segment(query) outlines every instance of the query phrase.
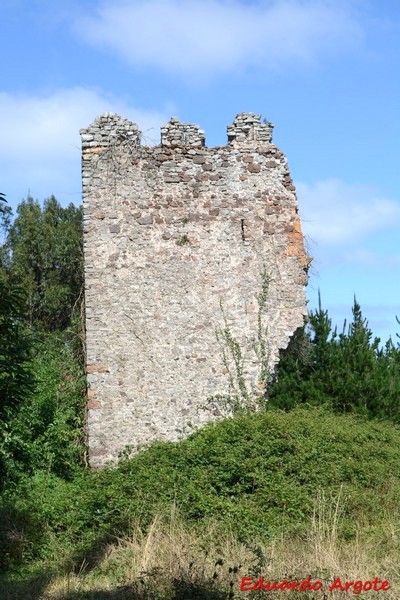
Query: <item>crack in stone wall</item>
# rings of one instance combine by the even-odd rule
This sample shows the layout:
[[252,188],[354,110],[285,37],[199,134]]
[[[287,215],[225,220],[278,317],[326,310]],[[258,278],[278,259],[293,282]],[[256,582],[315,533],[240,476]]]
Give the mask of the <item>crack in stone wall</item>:
[[279,349],[286,347],[293,332],[302,325],[306,312],[305,287],[310,259],[305,253],[295,192],[285,156],[272,142],[272,123],[260,123],[260,115],[240,113],[228,128],[228,145],[209,149],[205,144],[205,133],[196,125],[180,123],[175,117],[162,128],[160,145],[152,147],[141,146],[141,133],[137,125],[114,114],[104,113],[87,129],[82,130],[82,177],[83,187],[88,400],[88,433],[91,464],[96,467],[115,460],[126,445],[137,447],[156,439],[177,440],[209,421],[222,417],[224,411],[211,402],[209,398],[228,393],[228,379],[215,333],[222,326],[221,303],[230,329],[243,350],[245,379],[249,389],[256,389],[260,364],[254,349],[257,337],[258,309],[257,301],[261,285],[260,274],[266,269],[270,282],[268,297],[263,312],[263,321],[268,329],[268,344],[271,369],[277,363]]

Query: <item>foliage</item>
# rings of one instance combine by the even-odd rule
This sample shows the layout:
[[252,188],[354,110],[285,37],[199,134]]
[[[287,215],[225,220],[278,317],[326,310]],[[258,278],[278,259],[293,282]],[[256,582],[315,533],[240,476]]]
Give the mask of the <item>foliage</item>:
[[309,315],[309,328],[299,330],[293,338],[287,350],[281,353],[275,384],[270,391],[270,401],[272,405],[288,410],[300,403],[307,403],[315,405],[327,404],[337,412],[355,412],[370,417],[388,418],[400,423],[400,349],[395,347],[390,340],[381,348],[379,338],[373,338],[367,322],[363,317],[360,305],[354,300],[352,321],[347,330],[344,325],[342,333],[338,334],[336,329],[332,331],[332,324],[327,312],[320,307]]
[[[14,503],[14,498],[30,488],[30,481],[46,480],[50,487],[56,482],[60,488],[65,482],[79,477],[82,467],[85,449],[84,429],[85,381],[80,364],[69,346],[67,334],[55,333],[39,335],[32,343],[34,355],[30,370],[33,382],[30,392],[22,395],[14,409],[1,424],[1,438],[0,507],[0,567],[10,561],[30,557],[36,543],[40,548],[43,532],[47,529],[46,522],[36,518],[40,505],[45,501],[38,495],[32,504],[21,503],[18,509]],[[43,493],[51,494],[45,485],[42,489]],[[29,540],[26,547],[23,540]]]
[[6,206],[7,201],[4,194],[0,192],[0,280],[5,282],[6,280],[5,262],[6,258],[6,252],[4,246],[1,242],[1,239],[4,234],[6,234],[10,226],[12,211],[10,206]]
[[17,209],[17,216],[12,224],[8,228],[7,236],[4,247],[7,253],[3,260],[12,285],[20,285],[26,291],[27,303],[25,318],[30,325],[40,330],[49,331],[66,328],[70,324],[74,307],[82,297],[83,265],[82,234],[82,207],[76,208],[72,203],[64,209],[53,196],[44,201],[43,207],[30,197],[20,203]]
[[29,374],[30,342],[21,325],[20,319],[23,308],[23,296],[20,288],[10,288],[6,282],[0,280],[0,421],[4,419],[10,410],[30,392],[32,381]]
[[10,288],[6,281],[0,279],[0,484],[5,475],[9,458],[9,442],[14,435],[11,420],[20,405],[26,398],[30,398],[33,387],[33,380],[30,369],[30,357],[31,343],[20,322],[24,306],[23,296],[20,288]]
[[220,308],[223,320],[224,326],[216,330],[216,337],[221,347],[223,365],[228,376],[229,393],[225,395],[216,395],[209,399],[209,403],[221,404],[233,414],[238,414],[249,411],[266,410],[267,388],[272,378],[269,365],[269,350],[267,338],[267,329],[264,324],[264,314],[268,296],[270,278],[264,265],[261,275],[261,289],[257,297],[258,308],[257,321],[257,338],[252,346],[259,362],[259,369],[257,386],[253,385],[251,390],[248,389],[245,374],[245,360],[243,351],[239,342],[231,331],[222,301],[220,299]]
[[[313,514],[308,523],[309,534],[301,539],[290,536],[283,530],[280,535],[261,543],[256,541],[245,544],[239,543],[233,531],[217,532],[212,525],[199,533],[196,528],[181,520],[179,513],[174,509],[165,521],[156,515],[146,533],[134,526],[125,536],[101,548],[95,560],[90,563],[83,562],[78,569],[65,569],[57,573],[44,562],[35,577],[12,574],[1,580],[4,599],[21,598],[28,600],[95,600],[230,600],[244,598],[240,588],[241,578],[251,576],[255,582],[262,575],[266,580],[285,581],[304,581],[309,575],[312,581],[323,581],[326,592],[339,573],[348,580],[368,581],[373,573],[379,573],[379,578],[390,582],[392,589],[384,593],[386,600],[397,600],[400,577],[398,570],[398,545],[395,534],[399,518],[388,517],[388,532],[376,538],[365,536],[361,523],[357,539],[344,541],[338,537],[346,501],[342,494],[333,497],[317,494]],[[281,600],[288,597],[287,593],[256,591],[247,593],[245,597],[253,599],[275,598]],[[306,591],[291,591],[290,600],[315,600],[315,593]],[[351,592],[339,593],[334,599],[348,599]]]
[[224,367],[228,375],[229,389],[229,395],[222,400],[230,407],[233,413],[239,412],[245,408],[249,409],[253,404],[252,394],[248,391],[246,381],[244,375],[244,361],[240,344],[230,330],[226,316],[221,301],[220,306],[224,323],[224,327],[216,330],[216,335],[217,341],[221,343],[222,356]]
[[[350,415],[336,416],[325,410],[300,407],[289,413],[272,410],[268,412],[233,418],[206,427],[180,443],[156,443],[132,459],[121,462],[118,468],[78,473],[71,482],[40,471],[15,491],[3,496],[3,515],[10,515],[11,508],[23,523],[17,537],[20,541],[18,556],[27,559],[49,559],[54,555],[78,565],[100,549],[102,544],[126,534],[132,522],[138,522],[145,532],[151,525],[154,514],[166,514],[173,503],[186,521],[200,530],[211,522],[218,522],[221,531],[231,530],[243,541],[266,540],[283,529],[287,536],[304,533],[312,513],[317,490],[321,488],[328,497],[343,493],[347,500],[340,537],[349,539],[357,535],[356,524],[362,520],[364,532],[383,528],[388,513],[398,514],[400,495],[400,465],[398,460],[399,430],[393,425],[374,422]],[[3,555],[10,554],[10,549],[4,546]]]
[[7,231],[10,225],[12,212],[11,207],[5,205],[7,201],[4,193],[0,193],[0,232]]
[[79,469],[85,449],[84,428],[85,381],[83,372],[78,361],[67,344],[65,334],[53,333],[39,336],[35,341],[34,346],[35,357],[32,361],[32,373],[35,382],[32,393],[24,398],[8,422],[8,429],[11,433],[8,437],[6,471],[9,488],[13,482],[18,482],[23,475],[37,472],[54,473],[68,480]]
[[5,283],[7,280],[7,273],[5,267],[7,257],[7,253],[6,249],[4,245],[4,236],[8,231],[10,226],[12,214],[12,210],[10,206],[6,206],[7,202],[6,198],[4,193],[0,193],[0,281]]
[[255,351],[260,363],[259,385],[260,393],[258,394],[264,396],[267,391],[267,387],[271,380],[271,376],[269,364],[269,350],[267,340],[267,329],[264,325],[263,321],[264,311],[267,303],[270,280],[270,278],[264,266],[261,276],[262,285],[261,290],[258,296],[257,334],[257,341],[255,344]]
[[[63,210],[53,196],[45,202],[43,208],[30,197],[17,208],[18,216],[11,225],[11,209],[4,206],[5,196],[0,194],[0,222],[6,234],[5,242],[0,248],[0,487],[15,485],[23,475],[41,469],[68,477],[77,466],[83,451],[82,437],[84,413],[84,394],[85,386],[81,368],[82,356],[75,357],[82,349],[78,312],[70,324],[73,303],[78,303],[82,285],[81,210],[71,206]],[[69,329],[63,334],[44,334],[37,330],[65,328],[69,324]]]
[[[271,404],[292,412],[271,409],[263,413],[242,415],[210,425],[180,443],[156,443],[136,457],[98,472],[83,468],[84,456],[85,383],[82,368],[82,333],[80,317],[82,281],[82,209],[62,206],[51,196],[42,207],[30,197],[20,204],[14,224],[4,198],[0,193],[0,223],[7,237],[0,249],[0,480],[4,487],[0,496],[0,565],[7,569],[43,559],[65,569],[93,561],[109,541],[126,534],[134,521],[144,534],[150,532],[155,514],[165,515],[175,505],[186,523],[201,533],[211,523],[216,523],[216,536],[233,530],[240,540],[250,545],[255,539],[266,540],[284,530],[286,535],[305,535],[319,489],[330,499],[343,493],[347,500],[339,533],[342,539],[357,539],[357,525],[362,521],[364,532],[383,531],[389,513],[399,523],[400,469],[398,458],[400,430],[387,422],[369,421],[364,417],[385,417],[399,422],[400,380],[400,350],[389,341],[383,348],[371,332],[356,300],[349,329],[338,334],[322,306],[310,315],[308,329],[299,330],[281,359],[276,384],[269,390]],[[224,328],[218,332],[236,399],[248,409],[252,407],[252,396],[245,386],[243,355],[224,315]],[[269,380],[269,358],[263,314],[268,292],[268,277],[264,271],[259,299],[258,333],[254,349],[261,363],[260,384],[264,390]]]

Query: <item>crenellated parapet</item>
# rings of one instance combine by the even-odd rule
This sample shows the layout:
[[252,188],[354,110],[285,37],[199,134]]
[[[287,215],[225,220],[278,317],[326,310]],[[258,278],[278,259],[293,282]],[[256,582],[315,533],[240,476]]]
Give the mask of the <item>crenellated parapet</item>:
[[[141,132],[138,125],[113,113],[103,113],[87,128],[80,130],[83,149],[113,144],[126,141],[137,146],[141,145]],[[239,113],[231,125],[227,126],[228,144],[241,143],[272,143],[272,136],[273,124],[268,122],[261,123],[259,115],[252,113]],[[172,147],[180,146],[205,147],[205,133],[198,125],[185,123],[181,123],[176,117],[172,117],[168,123],[161,127],[161,146]]]

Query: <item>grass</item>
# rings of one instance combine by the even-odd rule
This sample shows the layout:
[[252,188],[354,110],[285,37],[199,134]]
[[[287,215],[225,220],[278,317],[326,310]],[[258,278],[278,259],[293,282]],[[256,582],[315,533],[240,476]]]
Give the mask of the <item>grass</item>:
[[[217,536],[217,530],[210,525],[200,538],[195,528],[189,527],[172,508],[167,523],[160,515],[156,515],[146,535],[136,526],[126,538],[116,540],[104,548],[102,558],[93,569],[83,561],[77,570],[24,582],[4,582],[1,598],[5,600],[30,599],[56,600],[101,599],[126,600],[179,600],[188,599],[227,600],[237,598],[288,598],[288,592],[240,592],[241,577],[264,577],[265,581],[304,580],[309,574],[312,581],[320,580],[323,584],[322,591],[313,595],[307,592],[290,592],[290,598],[322,598],[335,578],[340,576],[342,581],[371,580],[375,577],[388,580],[392,586],[391,590],[372,595],[392,600],[399,597],[400,577],[398,566],[398,542],[399,522],[387,522],[389,538],[385,540],[385,552],[380,552],[378,540],[364,535],[360,524],[359,535],[349,542],[340,541],[338,533],[345,514],[346,498],[340,493],[337,497],[327,499],[322,492],[317,496],[307,535],[300,537],[288,538],[283,531],[269,542],[261,544],[250,540],[246,543],[239,542],[232,532]],[[335,591],[333,598],[349,598],[349,592]]]

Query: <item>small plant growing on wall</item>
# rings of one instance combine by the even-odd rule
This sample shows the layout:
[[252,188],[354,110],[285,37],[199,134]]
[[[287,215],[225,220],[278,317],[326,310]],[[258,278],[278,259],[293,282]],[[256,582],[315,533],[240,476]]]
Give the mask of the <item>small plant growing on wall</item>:
[[176,245],[183,246],[187,244],[190,244],[190,241],[187,234],[183,234],[178,240],[176,243],[178,244]]
[[244,358],[242,348],[230,329],[224,309],[222,301],[220,301],[220,305],[224,326],[216,330],[216,336],[222,347],[222,359],[228,377],[229,391],[227,395],[215,397],[212,400],[222,403],[234,413],[241,411],[257,411],[266,408],[266,393],[268,384],[272,378],[269,367],[269,353],[267,337],[268,330],[263,321],[264,310],[266,305],[270,278],[264,266],[261,275],[261,290],[257,298],[258,305],[257,336],[253,349],[259,361],[259,372],[257,389],[249,390],[244,373]]
[[264,310],[267,302],[270,278],[264,265],[261,275],[261,290],[257,298],[258,306],[257,340],[254,345],[254,349],[260,363],[259,382],[259,386],[258,395],[265,397],[268,384],[272,378],[269,366],[269,361],[270,355],[267,342],[268,328],[264,326],[263,320]]
[[222,357],[224,366],[228,376],[229,386],[229,394],[226,401],[232,411],[236,412],[249,404],[250,396],[244,375],[244,362],[241,348],[239,343],[230,330],[221,299],[220,306],[224,323],[224,327],[216,330],[216,334],[217,340],[222,344]]

